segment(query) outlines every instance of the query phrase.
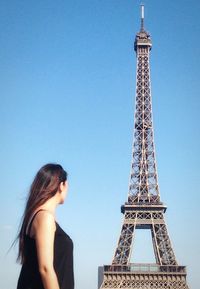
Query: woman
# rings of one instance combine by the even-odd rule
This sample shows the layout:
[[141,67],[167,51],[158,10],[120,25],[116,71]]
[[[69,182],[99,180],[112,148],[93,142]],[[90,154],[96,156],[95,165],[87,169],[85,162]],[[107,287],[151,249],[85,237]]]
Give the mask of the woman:
[[22,262],[22,267],[18,282],[17,289],[74,289],[73,262],[73,244],[70,238],[60,227],[55,220],[55,211],[58,204],[63,204],[68,190],[67,174],[59,164],[47,164],[40,169],[36,175],[34,180],[31,186],[26,206],[22,221],[22,225],[18,236],[19,242],[19,247],[18,260]]

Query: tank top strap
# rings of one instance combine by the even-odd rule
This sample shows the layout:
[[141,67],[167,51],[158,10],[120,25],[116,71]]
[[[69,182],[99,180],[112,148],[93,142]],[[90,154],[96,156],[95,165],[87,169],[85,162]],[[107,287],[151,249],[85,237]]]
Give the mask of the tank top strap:
[[32,224],[34,220],[34,219],[39,212],[42,211],[46,211],[53,215],[51,212],[45,209],[39,209],[38,211],[34,212],[34,213],[30,218],[26,227],[25,234],[28,235],[30,234]]

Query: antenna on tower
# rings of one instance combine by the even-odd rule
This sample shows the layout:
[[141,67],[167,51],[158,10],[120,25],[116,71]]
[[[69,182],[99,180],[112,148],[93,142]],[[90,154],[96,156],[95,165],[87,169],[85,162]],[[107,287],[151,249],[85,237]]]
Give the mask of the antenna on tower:
[[144,4],[141,4],[141,31],[144,31]]

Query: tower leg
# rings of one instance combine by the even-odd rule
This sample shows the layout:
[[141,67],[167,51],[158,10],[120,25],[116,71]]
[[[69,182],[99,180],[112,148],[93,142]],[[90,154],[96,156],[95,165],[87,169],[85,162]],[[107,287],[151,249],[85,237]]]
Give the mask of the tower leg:
[[166,224],[155,224],[153,223],[151,230],[152,234],[152,238],[154,246],[155,255],[157,260],[159,260],[159,264],[164,265],[177,265],[177,263],[174,252],[173,251],[170,240],[167,230]]
[[128,263],[130,257],[130,253],[131,249],[132,241],[134,233],[135,225],[133,224],[123,224],[119,240],[117,248],[115,254],[112,264],[115,265],[122,264],[124,265]]

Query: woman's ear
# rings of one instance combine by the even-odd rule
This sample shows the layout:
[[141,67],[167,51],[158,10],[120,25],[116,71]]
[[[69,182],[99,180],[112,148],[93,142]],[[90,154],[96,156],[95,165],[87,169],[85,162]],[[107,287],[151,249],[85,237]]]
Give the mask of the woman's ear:
[[61,182],[59,187],[59,191],[62,192],[64,189],[64,182]]
[[63,181],[65,182],[61,182],[60,185],[60,192],[62,192],[66,190],[67,185],[67,181]]

